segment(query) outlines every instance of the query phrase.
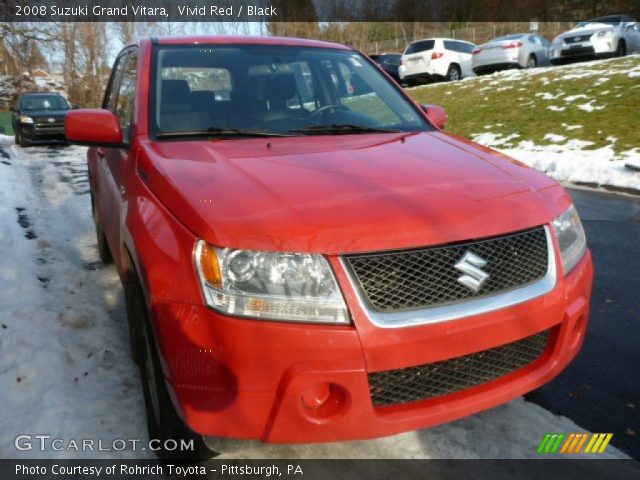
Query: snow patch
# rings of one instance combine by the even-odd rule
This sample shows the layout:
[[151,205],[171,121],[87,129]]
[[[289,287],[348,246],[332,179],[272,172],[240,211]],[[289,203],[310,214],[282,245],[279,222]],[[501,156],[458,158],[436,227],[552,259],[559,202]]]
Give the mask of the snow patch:
[[[560,181],[593,183],[599,185],[611,185],[620,187],[637,188],[640,184],[640,173],[625,168],[625,164],[640,162],[640,151],[637,147],[617,155],[611,145],[595,149],[589,149],[594,143],[590,141],[575,139],[570,140],[563,144],[537,145],[531,141],[521,141],[515,146],[506,145],[505,137],[491,133],[485,133],[481,135],[473,136],[475,141],[489,147],[494,147],[502,153],[547,174]],[[553,141],[556,135],[548,133],[544,138]],[[609,136],[608,140],[613,144],[617,139]]]
[[544,136],[544,140],[548,140],[552,142],[558,143],[563,141],[567,138],[564,136],[551,133],[549,133]]
[[489,132],[482,133],[473,135],[473,140],[484,145],[496,146],[500,146],[510,144],[513,142],[511,141],[521,136],[518,134],[512,134],[507,136],[503,136],[500,134],[496,134]]
[[585,94],[577,94],[579,95],[574,95],[565,97],[564,100],[567,102],[572,102],[578,99],[585,98],[585,99],[588,98]]
[[606,107],[603,105],[594,105],[594,100],[590,100],[590,101],[584,104],[580,105],[578,105],[578,108],[582,110],[587,112],[591,112],[604,109]]

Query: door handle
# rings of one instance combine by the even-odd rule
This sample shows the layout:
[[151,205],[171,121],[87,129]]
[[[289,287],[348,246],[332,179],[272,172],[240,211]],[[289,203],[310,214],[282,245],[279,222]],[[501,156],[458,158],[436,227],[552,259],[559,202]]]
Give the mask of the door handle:
[[124,186],[122,185],[121,185],[119,190],[120,192],[121,197],[124,198],[126,194],[126,190]]

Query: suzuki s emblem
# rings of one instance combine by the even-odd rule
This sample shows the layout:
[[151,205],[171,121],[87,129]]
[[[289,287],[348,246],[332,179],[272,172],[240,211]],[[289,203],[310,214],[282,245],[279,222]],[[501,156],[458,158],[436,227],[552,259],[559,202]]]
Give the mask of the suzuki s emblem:
[[489,279],[490,275],[481,269],[487,263],[484,259],[469,251],[467,251],[459,261],[455,264],[455,268],[463,273],[463,275],[457,278],[457,282],[467,287],[475,293],[479,291],[484,283]]
[[48,123],[55,123],[55,118],[48,118]]

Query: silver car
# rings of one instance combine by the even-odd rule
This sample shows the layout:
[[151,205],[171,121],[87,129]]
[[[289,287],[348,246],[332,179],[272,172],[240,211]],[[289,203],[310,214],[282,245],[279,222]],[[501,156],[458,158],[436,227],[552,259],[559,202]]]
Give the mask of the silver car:
[[533,68],[537,66],[549,64],[549,41],[539,35],[530,33],[508,35],[496,38],[480,46],[473,51],[472,62],[472,70],[479,75],[509,68]]
[[625,15],[615,15],[590,20],[578,23],[573,29],[556,37],[552,43],[551,50],[551,64],[561,64],[573,60],[617,56],[624,56],[628,53],[640,50],[640,26],[634,19]]

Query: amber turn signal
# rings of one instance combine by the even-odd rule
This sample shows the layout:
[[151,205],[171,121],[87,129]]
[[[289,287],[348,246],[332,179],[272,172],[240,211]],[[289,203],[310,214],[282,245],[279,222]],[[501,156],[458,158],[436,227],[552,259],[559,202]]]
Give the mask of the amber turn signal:
[[200,264],[201,271],[204,278],[211,285],[219,288],[222,286],[221,273],[217,254],[215,248],[205,242],[201,242],[199,250],[198,260]]

